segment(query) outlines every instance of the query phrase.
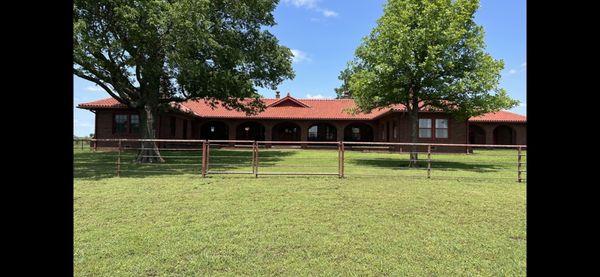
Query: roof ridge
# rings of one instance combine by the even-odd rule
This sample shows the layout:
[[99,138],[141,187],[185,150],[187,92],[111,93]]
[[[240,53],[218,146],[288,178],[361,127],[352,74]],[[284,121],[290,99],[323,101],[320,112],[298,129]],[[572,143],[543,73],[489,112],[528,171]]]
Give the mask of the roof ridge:
[[525,118],[525,115],[520,114],[507,110],[502,110],[500,111],[504,112],[520,116],[524,116]]

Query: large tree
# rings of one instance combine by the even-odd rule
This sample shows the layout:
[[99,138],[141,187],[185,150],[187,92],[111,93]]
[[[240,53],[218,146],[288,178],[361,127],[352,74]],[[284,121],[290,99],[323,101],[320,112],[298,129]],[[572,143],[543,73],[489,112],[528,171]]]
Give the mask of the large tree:
[[[500,73],[504,66],[503,61],[492,58],[485,50],[483,28],[475,23],[474,15],[479,6],[479,0],[389,0],[384,7],[384,13],[371,33],[356,50],[356,56],[349,66],[352,73],[348,78],[348,87],[357,104],[358,111],[369,112],[377,108],[387,107],[396,104],[404,104],[409,117],[411,142],[417,142],[418,122],[419,112],[425,109],[430,109],[448,112],[457,118],[465,120],[470,117],[513,107],[519,102],[509,98],[504,89],[499,88]],[[417,160],[416,147],[412,148],[411,160]]]
[[[292,52],[281,44],[265,27],[276,25],[272,13],[279,0],[76,0],[74,4],[74,74],[97,84],[118,101],[140,111],[141,119],[141,138],[155,139],[156,115],[178,103],[192,99],[203,99],[214,105],[219,105],[253,114],[265,108],[255,87],[268,87],[273,89],[285,79],[294,77],[291,62]],[[137,162],[157,162],[162,160],[155,143],[143,143]]]

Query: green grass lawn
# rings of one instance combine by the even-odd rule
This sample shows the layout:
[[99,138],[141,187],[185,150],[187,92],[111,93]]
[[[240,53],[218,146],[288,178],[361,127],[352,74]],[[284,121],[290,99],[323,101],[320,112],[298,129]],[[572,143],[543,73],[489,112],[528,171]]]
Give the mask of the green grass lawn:
[[[406,169],[406,154],[346,152],[345,179],[333,176],[287,177],[283,176],[211,175],[206,179],[199,176],[199,153],[163,152],[167,164],[142,166],[131,163],[134,153],[124,153],[121,177],[115,177],[115,153],[95,153],[75,147],[74,220],[74,268],[77,276],[254,275],[526,275],[526,184],[516,182],[516,158],[514,150],[477,151],[471,155],[434,155],[432,179],[427,179],[424,169]],[[291,171],[337,173],[337,152],[321,150],[304,151],[272,149],[260,153],[260,173]],[[211,153],[211,171],[229,171],[250,172],[250,151],[213,149]]]

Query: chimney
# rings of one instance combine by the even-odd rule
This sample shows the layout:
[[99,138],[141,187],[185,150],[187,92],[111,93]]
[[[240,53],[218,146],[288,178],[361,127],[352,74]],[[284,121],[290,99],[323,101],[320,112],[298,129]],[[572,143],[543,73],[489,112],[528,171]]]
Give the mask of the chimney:
[[289,90],[287,93],[288,98],[289,97],[291,96]]
[[280,99],[280,92],[278,91],[276,91],[276,96],[275,97],[276,99]]
[[344,90],[342,93],[342,98],[345,99],[351,98],[348,90]]

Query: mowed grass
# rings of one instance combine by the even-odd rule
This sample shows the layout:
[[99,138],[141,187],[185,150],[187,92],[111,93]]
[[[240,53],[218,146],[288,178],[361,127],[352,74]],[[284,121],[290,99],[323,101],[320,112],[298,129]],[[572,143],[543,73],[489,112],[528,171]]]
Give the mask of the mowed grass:
[[[346,152],[345,179],[332,176],[289,177],[281,176],[219,175],[199,176],[199,153],[163,152],[168,164],[142,166],[131,163],[134,153],[122,153],[122,177],[115,177],[115,153],[95,153],[75,148],[74,249],[74,267],[76,276],[289,275],[470,275],[487,276],[526,275],[526,184],[516,182],[516,154],[514,150],[478,150],[474,154],[434,155],[432,179],[426,179],[426,169],[406,169],[406,154]],[[261,152],[259,173],[295,171],[337,173],[337,155],[336,151],[271,149]],[[251,172],[247,151],[213,149],[210,170]]]

